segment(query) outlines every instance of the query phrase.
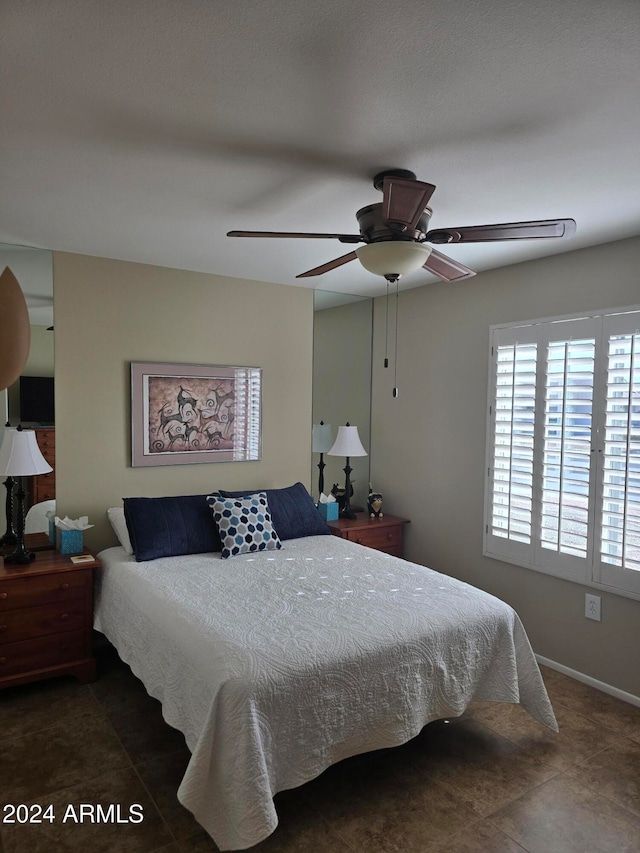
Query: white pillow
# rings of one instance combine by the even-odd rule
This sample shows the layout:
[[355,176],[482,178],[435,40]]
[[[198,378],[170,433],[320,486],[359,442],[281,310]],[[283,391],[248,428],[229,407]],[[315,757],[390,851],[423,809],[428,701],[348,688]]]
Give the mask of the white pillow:
[[35,504],[28,510],[25,521],[25,534],[42,532],[49,533],[49,520],[46,513],[50,511],[56,514],[56,501],[52,499]]
[[127,526],[123,507],[114,507],[107,510],[108,518],[117,537],[120,544],[128,555],[133,555],[133,551]]

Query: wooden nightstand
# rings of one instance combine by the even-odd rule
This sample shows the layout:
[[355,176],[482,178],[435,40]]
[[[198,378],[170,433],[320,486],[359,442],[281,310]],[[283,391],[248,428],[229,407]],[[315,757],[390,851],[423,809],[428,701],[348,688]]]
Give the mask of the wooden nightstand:
[[35,561],[25,566],[0,564],[0,688],[29,682],[63,674],[72,674],[84,683],[95,679],[96,665],[91,649],[93,610],[93,570],[102,564],[96,559],[84,564],[73,564],[70,557],[54,551],[36,552]]
[[401,557],[403,556],[403,528],[410,520],[393,516],[386,516],[379,518],[370,518],[368,513],[357,513],[356,520],[346,519],[340,519],[326,522],[332,534],[366,546],[375,549]]

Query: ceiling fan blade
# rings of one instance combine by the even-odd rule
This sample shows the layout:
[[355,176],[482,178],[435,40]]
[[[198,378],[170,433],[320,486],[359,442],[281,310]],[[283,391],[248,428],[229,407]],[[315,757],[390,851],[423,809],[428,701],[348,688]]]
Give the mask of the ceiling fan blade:
[[451,282],[463,280],[477,275],[474,271],[470,269],[449,257],[433,249],[423,268],[435,275],[445,282]]
[[386,176],[383,181],[383,220],[385,225],[401,225],[403,230],[414,230],[422,215],[436,187],[433,185],[415,180],[408,180],[391,176]]
[[465,242],[485,242],[521,239],[570,237],[575,233],[576,227],[575,219],[558,219],[554,220],[543,220],[454,228],[437,229],[427,232],[426,241],[437,244]]
[[235,230],[226,233],[230,237],[251,237],[274,238],[311,238],[336,239],[344,243],[358,243],[363,242],[362,236],[358,235],[319,233],[293,232],[273,232],[251,231],[243,231]]
[[336,268],[357,258],[356,252],[350,252],[327,263],[307,271],[296,276],[296,278],[301,278],[317,276]]

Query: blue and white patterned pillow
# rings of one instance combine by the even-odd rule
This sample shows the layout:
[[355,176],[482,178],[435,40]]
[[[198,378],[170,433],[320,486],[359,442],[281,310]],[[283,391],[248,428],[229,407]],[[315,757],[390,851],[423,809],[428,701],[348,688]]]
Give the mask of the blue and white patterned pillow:
[[207,496],[207,500],[212,511],[222,544],[222,558],[259,551],[280,549],[282,545],[271,519],[266,494],[262,492],[236,498],[226,498],[216,495]]

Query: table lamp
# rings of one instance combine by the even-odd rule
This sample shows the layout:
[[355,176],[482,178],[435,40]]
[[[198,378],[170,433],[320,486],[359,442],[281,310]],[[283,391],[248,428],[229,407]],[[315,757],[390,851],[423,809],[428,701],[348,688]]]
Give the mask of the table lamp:
[[53,470],[43,457],[38,446],[34,430],[24,430],[19,425],[16,429],[6,429],[0,449],[0,476],[17,477],[19,484],[17,494],[16,547],[13,553],[4,557],[5,564],[28,564],[34,559],[35,555],[26,549],[24,541],[25,513],[25,504],[26,492],[24,488],[24,477],[47,473]]
[[350,456],[367,456],[367,453],[361,443],[356,426],[352,426],[348,423],[344,426],[340,426],[338,430],[338,434],[335,442],[329,451],[329,455],[340,456],[346,456],[346,465],[344,471],[346,476],[345,483],[345,502],[343,508],[340,513],[341,518],[356,519],[356,514],[350,507],[351,485],[350,476],[352,469],[349,463]]
[[314,424],[312,430],[312,453],[320,453],[320,460],[318,464],[319,472],[319,483],[318,481],[319,497],[324,491],[324,468],[327,466],[323,459],[323,454],[329,452],[334,442],[331,426],[325,423],[321,420],[319,424]]

